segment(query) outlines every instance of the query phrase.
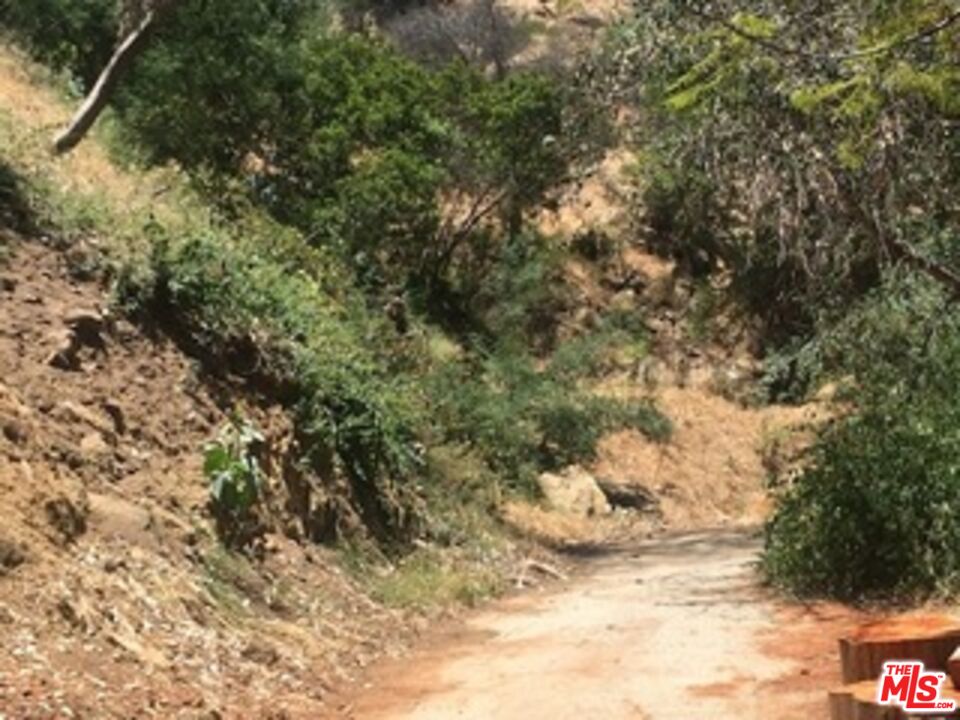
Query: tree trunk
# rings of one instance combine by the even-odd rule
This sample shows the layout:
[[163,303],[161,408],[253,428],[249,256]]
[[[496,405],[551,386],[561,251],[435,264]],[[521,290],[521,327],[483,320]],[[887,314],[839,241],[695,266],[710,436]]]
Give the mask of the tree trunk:
[[156,11],[150,10],[144,16],[141,22],[121,43],[102,72],[93,88],[69,124],[54,140],[54,153],[65,154],[77,146],[89,132],[109,102],[123,74],[135,61],[145,48],[156,19]]
[[[950,669],[951,658],[960,642],[960,621],[951,616],[912,614],[904,616],[876,621],[862,625],[840,640],[841,669],[844,685],[829,692],[831,720],[906,720],[915,716],[892,706],[881,706],[878,701],[878,677],[882,674],[884,663],[900,660],[922,662],[928,671],[942,671]],[[950,681],[942,685],[942,697],[946,700],[960,699],[960,693]],[[945,712],[942,716],[954,718],[959,714]]]
[[883,671],[883,663],[895,660],[918,660],[924,662],[928,670],[946,670],[949,657],[960,644],[960,621],[948,616],[936,615],[914,615],[864,625],[839,641],[842,675],[844,683],[854,683],[879,677]]

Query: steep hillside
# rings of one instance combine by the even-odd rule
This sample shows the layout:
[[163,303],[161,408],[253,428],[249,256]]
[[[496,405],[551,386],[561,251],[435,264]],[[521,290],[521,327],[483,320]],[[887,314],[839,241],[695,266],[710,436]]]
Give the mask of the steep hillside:
[[[605,432],[588,475],[645,502],[588,517],[502,490],[470,449],[443,447],[445,465],[426,451],[432,476],[444,476],[427,494],[423,529],[395,556],[376,548],[358,527],[375,532],[360,494],[363,484],[341,472],[305,473],[299,394],[262,381],[277,379],[258,372],[277,327],[256,311],[273,312],[289,295],[245,296],[243,282],[297,281],[302,275],[244,263],[262,256],[232,239],[246,231],[263,232],[259,218],[228,229],[186,185],[176,169],[123,170],[95,140],[63,160],[53,160],[45,151],[51,129],[70,115],[43,73],[9,48],[0,51],[0,419],[0,566],[0,622],[11,628],[9,650],[0,657],[0,711],[13,717],[314,718],[330,713],[329,689],[351,679],[371,658],[402,649],[427,617],[558,572],[528,557],[547,553],[524,538],[532,536],[556,546],[638,537],[659,529],[760,522],[764,513],[764,454],[807,416],[800,410],[752,409],[720,394],[714,379],[748,357],[741,348],[690,349],[678,328],[690,311],[689,295],[674,266],[646,253],[620,221],[623,154],[614,153],[540,218],[541,228],[563,255],[544,287],[559,299],[540,320],[557,335],[540,350],[538,373],[557,360],[550,351],[589,338],[611,315],[645,323],[599,361],[593,375],[542,385],[561,412],[573,391],[647,411],[652,396],[673,422],[673,437],[654,438],[643,428]],[[240,415],[264,435],[255,451],[267,481],[255,540],[233,553],[217,535],[203,450]],[[129,310],[118,303],[123,291],[145,294],[161,286],[153,276],[176,266],[184,283],[241,270],[226,299],[198,294],[200,308],[183,308],[166,296]],[[346,328],[348,304],[334,269],[320,282],[290,286],[310,302],[308,322]],[[380,324],[356,338],[352,326],[328,340],[344,343],[361,365]],[[196,253],[157,259],[171,238],[184,240],[188,251],[223,248],[223,259]],[[462,349],[446,336],[413,336],[410,356],[423,363],[418,344]],[[220,309],[250,321],[237,335],[213,326]],[[284,327],[286,343],[322,353],[326,335],[314,346]],[[230,352],[208,353],[210,338],[231,341]],[[589,240],[593,234],[614,248],[594,255]],[[460,502],[484,482],[479,502]],[[277,228],[266,224],[271,240],[284,240]]]
[[[103,279],[106,266],[137,254],[138,212],[146,208],[158,222],[191,223],[204,212],[169,188],[171,174],[133,175],[115,167],[98,144],[90,142],[64,163],[53,163],[43,150],[49,127],[65,117],[68,109],[27,75],[30,64],[6,49],[0,53],[0,428],[0,618],[6,640],[0,658],[0,713],[7,717],[312,718],[325,716],[328,688],[349,679],[372,658],[400,647],[418,626],[422,612],[470,601],[492,591],[514,561],[506,544],[501,559],[480,572],[451,553],[424,581],[417,562],[407,570],[377,555],[295,541],[308,531],[309,518],[293,504],[290,411],[236,374],[215,372],[163,327],[163,316],[134,323],[123,315]],[[215,535],[203,449],[239,413],[264,433],[260,453],[268,484],[267,533],[246,553],[230,552]]]

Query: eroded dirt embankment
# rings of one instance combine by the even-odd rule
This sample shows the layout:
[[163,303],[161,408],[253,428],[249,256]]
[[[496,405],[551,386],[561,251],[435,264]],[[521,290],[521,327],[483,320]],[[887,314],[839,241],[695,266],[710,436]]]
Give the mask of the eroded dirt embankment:
[[[79,266],[49,238],[25,237],[5,227],[0,213],[0,239],[6,251],[0,279],[0,717],[36,720],[71,718],[314,718],[328,715],[328,684],[350,677],[359,666],[390,647],[407,626],[402,616],[372,602],[338,566],[333,551],[292,542],[279,533],[271,536],[259,563],[226,552],[209,536],[201,449],[244,396],[206,381],[196,364],[163,335],[152,337],[106,310],[107,296],[97,284],[77,278]],[[283,413],[268,406],[247,407],[268,435],[284,427]]]

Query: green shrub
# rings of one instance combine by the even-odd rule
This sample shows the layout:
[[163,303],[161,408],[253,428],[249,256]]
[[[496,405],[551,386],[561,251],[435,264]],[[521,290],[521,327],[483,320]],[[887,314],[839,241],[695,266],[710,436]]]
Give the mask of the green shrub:
[[429,537],[438,544],[459,546],[495,544],[494,520],[489,511],[499,508],[503,497],[502,479],[491,469],[480,453],[466,445],[438,444],[427,448],[425,457],[424,492],[430,514]]
[[431,73],[376,42],[354,37],[330,37],[305,43],[300,62],[303,89],[291,102],[304,104],[304,114],[283,112],[296,121],[274,128],[273,176],[265,179],[264,197],[270,197],[278,217],[300,227],[317,241],[340,247],[351,262],[360,262],[364,279],[434,291],[438,285],[455,285],[459,295],[469,298],[479,290],[502,256],[493,238],[501,235],[499,219],[512,235],[520,231],[515,220],[561,180],[567,162],[554,139],[562,133],[562,95],[556,85],[537,75],[516,75],[494,83],[462,64]]
[[550,359],[550,373],[559,379],[569,379],[575,381],[582,378],[597,378],[619,369],[632,368],[647,355],[648,349],[644,331],[630,331],[620,326],[621,319],[615,316],[603,318],[601,327],[596,330],[571,338],[560,344]]
[[[114,103],[124,141],[137,147],[149,161],[160,163],[173,159],[189,171],[228,174],[238,173],[242,164],[253,156],[269,163],[265,150],[273,129],[285,113],[302,117],[296,94],[300,84],[300,73],[297,67],[299,34],[308,27],[315,12],[315,3],[280,0],[232,0],[228,2],[182,1],[157,29],[153,41],[119,89]],[[220,192],[216,182],[212,190]]]
[[823,344],[820,338],[815,335],[807,339],[795,339],[777,350],[768,354],[764,359],[763,374],[759,382],[760,400],[768,402],[802,403],[827,375]]
[[510,488],[533,492],[538,473],[593,459],[599,439],[610,430],[633,427],[660,442],[670,436],[670,423],[647,401],[628,402],[596,396],[584,384],[623,364],[630,366],[646,354],[645,327],[633,313],[611,313],[601,319],[599,328],[557,344],[558,324],[571,300],[564,273],[565,253],[556,243],[534,233],[512,237],[488,280],[474,298],[473,310],[481,320],[486,334],[470,338],[472,352],[461,362],[440,364],[426,380],[436,431],[445,442],[469,445]]
[[800,477],[782,491],[774,516],[768,525],[764,569],[774,583],[800,595],[829,595],[845,599],[878,598],[913,598],[960,590],[960,470],[960,392],[956,380],[960,373],[960,324],[943,310],[943,298],[924,284],[908,283],[906,287],[886,287],[885,296],[874,298],[852,313],[834,337],[825,342],[828,352],[843,352],[841,367],[857,378],[847,392],[856,409],[824,428]]
[[514,238],[504,247],[498,261],[474,292],[469,292],[473,300],[472,307],[474,314],[481,319],[490,336],[498,338],[503,345],[512,344],[518,347],[530,347],[541,354],[553,349],[556,343],[557,324],[562,312],[570,302],[564,282],[563,270],[564,254],[556,244],[538,234],[525,234]]
[[492,355],[473,359],[471,363],[444,366],[428,379],[431,404],[438,431],[446,441],[464,443],[476,450],[510,487],[527,492],[534,490],[537,473],[593,459],[599,439],[610,430],[635,428],[657,441],[667,440],[671,431],[670,422],[647,401],[629,402],[599,397],[579,388],[570,377],[558,377],[547,370],[539,371],[530,357],[512,350],[502,350]]
[[960,440],[955,429],[960,426],[960,415],[955,408],[926,409],[920,413],[900,406],[901,415],[888,416],[889,409],[874,409],[842,421],[821,438],[811,465],[779,501],[777,513],[769,525],[764,567],[773,582],[801,595],[829,595],[844,599],[880,597],[910,597],[960,589],[960,530],[955,520],[960,508]]

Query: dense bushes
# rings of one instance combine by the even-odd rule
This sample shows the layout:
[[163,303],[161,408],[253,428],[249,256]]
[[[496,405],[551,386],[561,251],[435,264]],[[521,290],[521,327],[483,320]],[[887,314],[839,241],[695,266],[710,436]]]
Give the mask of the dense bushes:
[[908,406],[899,402],[865,410],[840,422],[822,435],[811,460],[812,465],[782,497],[775,518],[769,523],[764,568],[775,584],[802,595],[828,595],[845,599],[880,597],[913,597],[960,590],[960,531],[955,519],[960,511],[960,439],[955,432],[942,432],[960,425],[956,401],[918,407],[916,396]]
[[919,595],[960,590],[960,468],[960,395],[956,381],[960,368],[960,326],[955,317],[943,314],[944,300],[940,294],[915,282],[884,289],[884,294],[867,300],[826,342],[828,355],[839,351],[841,365],[856,374],[848,395],[856,409],[824,429],[800,478],[783,490],[776,514],[768,526],[764,568],[773,582],[799,594],[827,594],[847,599]]
[[[215,202],[227,208],[240,197],[251,200],[353,264],[368,287],[440,286],[457,275],[486,273],[498,254],[488,244],[493,230],[505,227],[511,234],[522,230],[523,214],[563,177],[569,160],[562,152],[563,85],[539,74],[517,73],[493,82],[476,69],[458,62],[428,71],[375,39],[332,31],[324,2],[293,3],[271,0],[211,3],[186,0],[161,24],[151,45],[124,82],[113,103],[124,142],[139,147],[138,155],[155,164],[173,160],[190,171]],[[78,20],[65,26],[62,39],[37,36],[23,13],[9,9],[3,19],[44,59],[52,54],[87,83],[83,65],[103,59],[80,46],[93,32]],[[47,15],[69,19],[80,12],[76,0],[52,0]],[[97,16],[99,36],[114,30],[110,18]]]
[[[540,239],[524,232],[524,216],[564,175],[571,160],[564,142],[564,92],[556,78],[521,71],[493,81],[460,62],[425,69],[378,42],[365,37],[321,32],[290,42],[303,18],[278,18],[282,5],[268,4],[228,25],[212,5],[189,4],[167,27],[116,105],[126,129],[158,160],[176,159],[216,190],[242,181],[245,195],[348,268],[373,305],[397,299],[461,337],[469,357],[434,377],[428,389],[436,405],[439,434],[444,440],[474,443],[491,466],[513,483],[522,485],[535,469],[589,457],[602,430],[624,424],[655,425],[644,412],[569,394],[535,370],[524,348],[554,308],[533,299],[550,293],[554,278],[539,274]],[[217,300],[181,294],[183,308],[216,307]],[[517,336],[508,309],[521,306],[528,317]],[[501,367],[498,348],[514,342],[508,368]],[[362,447],[354,454],[377,457],[378,447]],[[311,367],[327,368],[326,360],[311,359]],[[530,280],[520,289],[514,273]],[[185,67],[192,67],[190,80],[181,79]],[[348,353],[339,355],[342,364],[353,362]],[[177,270],[190,276],[186,261]]]
[[492,224],[532,206],[562,175],[565,160],[546,140],[561,131],[561,97],[545,78],[522,74],[494,84],[459,65],[440,72],[426,71],[385,48],[358,38],[338,38],[314,42],[304,58],[307,123],[300,118],[279,133],[271,177],[262,179],[263,193],[274,201],[278,215],[322,241],[340,246],[350,262],[362,262],[367,275],[394,286],[432,284],[465,273],[482,276],[498,253],[483,258],[475,241],[489,239]]
[[[670,437],[670,422],[647,401],[606,399],[579,387],[613,347],[642,354],[642,344],[620,319],[612,318],[609,327],[563,344],[544,369],[524,348],[526,339],[504,333],[493,349],[445,359],[428,371],[421,361],[404,362],[404,340],[366,312],[335,272],[335,264],[303,246],[294,261],[296,237],[276,239],[272,253],[259,249],[258,239],[237,240],[220,235],[201,235],[181,240],[156,242],[149,266],[122,277],[121,296],[132,310],[142,308],[154,316],[175,319],[202,355],[256,383],[266,382],[294,407],[304,459],[320,474],[334,469],[349,478],[366,525],[386,538],[413,527],[417,476],[422,474],[418,440],[471,447],[505,487],[531,493],[538,472],[592,459],[601,435],[612,430],[634,427],[657,441]],[[235,348],[243,353],[240,367],[231,353]],[[342,301],[334,301],[331,292],[342,294]]]
[[39,59],[57,69],[71,71],[83,86],[90,86],[112,54],[117,34],[117,3],[113,0],[88,0],[84,2],[69,0],[0,0],[0,26],[12,32]]
[[147,51],[122,84],[113,103],[127,137],[151,163],[173,159],[188,170],[205,172],[208,176],[236,172],[245,161],[263,156],[262,147],[270,142],[274,124],[286,113],[300,117],[299,106],[291,104],[301,83],[297,60],[300,35],[310,27],[318,3],[309,1],[292,3],[285,0],[234,0],[228,3],[186,0],[164,19]]
[[626,320],[613,315],[605,327],[562,344],[545,367],[524,349],[530,338],[503,332],[489,349],[445,358],[431,366],[423,357],[404,358],[416,349],[368,312],[337,270],[337,263],[278,230],[269,250],[262,245],[265,238],[208,232],[173,240],[158,228],[152,257],[146,267],[131,267],[120,279],[120,296],[130,309],[168,320],[175,335],[185,333],[195,352],[219,369],[227,368],[290,403],[295,413],[303,459],[317,474],[342,473],[351,483],[354,502],[366,525],[383,540],[399,537],[417,525],[417,479],[423,472],[419,441],[470,448],[489,468],[492,480],[514,490],[533,492],[538,472],[592,459],[601,436],[608,431],[634,427],[658,442],[670,437],[671,424],[649,401],[600,398],[579,384],[600,369],[609,352],[644,353],[642,339]]
[[559,323],[572,304],[564,271],[567,255],[557,244],[529,232],[507,244],[500,261],[477,291],[471,306],[481,331],[470,338],[472,351],[466,358],[436,363],[427,376],[427,393],[437,432],[444,442],[471,447],[510,487],[530,492],[538,473],[592,460],[601,435],[613,430],[634,427],[658,442],[670,437],[671,423],[646,400],[624,401],[596,396],[590,381],[625,366],[632,367],[646,355],[646,329],[637,314],[610,312],[597,317],[595,326],[562,338]]
[[[228,3],[185,0],[158,27],[152,43],[122,84],[112,103],[125,147],[136,146],[137,156],[155,164],[173,160],[190,171],[212,200],[228,210],[239,200],[250,200],[304,232],[314,244],[335,249],[355,269],[367,289],[412,287],[437,293],[452,281],[465,288],[464,275],[484,275],[497,260],[497,237],[522,230],[523,214],[565,176],[571,145],[564,145],[564,83],[553,77],[517,72],[492,82],[481,71],[458,62],[431,69],[421,67],[374,38],[335,31],[327,1],[292,3],[282,0],[243,0]],[[72,71],[85,86],[91,82],[88,66],[99,67],[115,42],[117,23],[106,0],[92,9],[78,0],[28,0],[30,12],[17,5],[2,6],[0,20],[37,55]],[[57,33],[43,35],[34,16],[57,28]]]

